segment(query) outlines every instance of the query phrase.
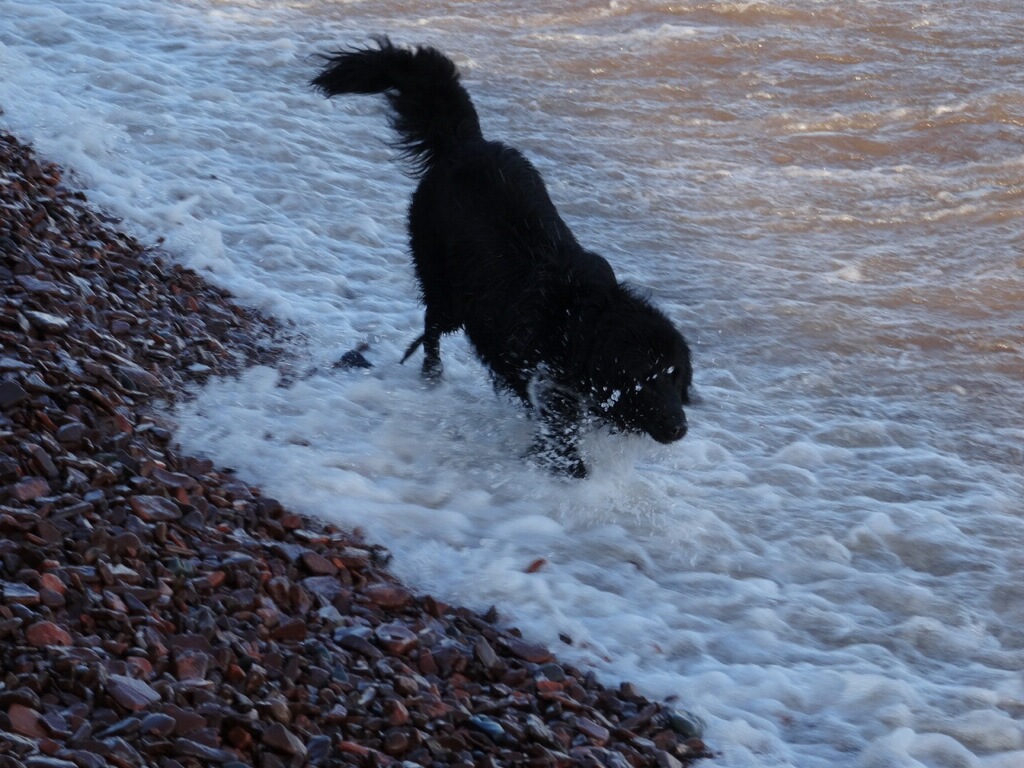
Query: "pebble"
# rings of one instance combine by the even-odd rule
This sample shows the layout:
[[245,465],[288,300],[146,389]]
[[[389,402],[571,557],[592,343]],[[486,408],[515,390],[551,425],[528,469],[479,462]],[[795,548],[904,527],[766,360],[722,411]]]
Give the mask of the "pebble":
[[402,607],[409,603],[412,597],[409,591],[399,585],[383,582],[368,585],[363,592],[373,603],[380,607],[393,609]]
[[604,746],[607,742],[610,736],[609,730],[604,727],[585,717],[578,717],[576,720],[576,727],[582,733],[593,743],[599,746]]
[[374,631],[375,638],[385,651],[392,655],[403,656],[407,655],[419,642],[418,636],[404,624],[396,622],[379,625]]
[[36,647],[69,646],[73,644],[73,638],[65,629],[50,621],[40,621],[30,625],[25,631],[25,638],[28,643]]
[[168,736],[173,732],[176,725],[175,719],[168,715],[159,712],[155,712],[148,715],[142,719],[139,725],[139,729],[142,734],[164,737]]
[[117,674],[109,675],[106,688],[107,692],[116,704],[129,711],[140,711],[161,700],[160,694],[144,681]]
[[22,605],[31,606],[38,605],[41,601],[40,592],[24,583],[16,582],[0,582],[0,600],[7,605]]
[[332,576],[338,573],[338,567],[329,560],[318,553],[311,551],[306,551],[301,556],[301,560],[303,565],[309,572],[319,576]]
[[34,755],[27,758],[23,761],[25,768],[80,768],[77,762],[43,755]]
[[129,500],[129,504],[134,512],[145,522],[165,522],[177,520],[182,516],[180,508],[172,500],[159,496],[146,496],[134,496]]
[[554,658],[550,651],[542,646],[529,643],[517,637],[503,638],[502,643],[510,653],[522,660],[536,664],[545,664],[554,660]]
[[5,410],[14,407],[29,398],[28,394],[22,385],[16,381],[9,380],[5,380],[0,383],[0,408]]
[[49,483],[43,478],[39,477],[25,477],[8,489],[8,493],[14,500],[22,502],[29,502],[41,497],[48,495],[50,491]]
[[232,375],[248,364],[277,365],[287,357],[291,330],[231,303],[230,297],[119,231],[65,183],[60,168],[38,161],[31,150],[0,132],[0,557],[0,766],[55,768],[243,766],[544,766],[603,765],[612,768],[686,765],[710,754],[699,737],[699,721],[672,705],[648,701],[628,684],[609,689],[502,624],[495,610],[481,615],[411,591],[386,571],[387,550],[325,523],[304,518],[208,461],[177,453],[161,410],[208,377]]
[[305,757],[306,749],[301,739],[280,723],[274,723],[263,733],[262,743],[270,748],[287,755]]
[[488,736],[492,740],[497,741],[501,740],[505,735],[505,730],[499,722],[489,717],[482,715],[472,715],[468,721],[471,726]]
[[32,325],[36,328],[46,332],[58,332],[67,330],[71,325],[69,321],[64,318],[44,312],[38,311],[27,310],[23,313],[29,320]]
[[41,717],[38,711],[27,706],[17,703],[12,703],[7,710],[7,717],[14,732],[22,735],[40,739],[47,736],[47,732],[41,722]]

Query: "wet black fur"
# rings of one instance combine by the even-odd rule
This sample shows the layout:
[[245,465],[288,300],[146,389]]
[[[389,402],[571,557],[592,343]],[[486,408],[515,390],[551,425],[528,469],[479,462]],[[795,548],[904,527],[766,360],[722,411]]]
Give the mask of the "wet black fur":
[[497,381],[530,405],[538,416],[539,434],[531,452],[552,469],[582,478],[587,472],[576,447],[581,423],[589,412],[625,431],[645,433],[665,444],[682,438],[687,429],[684,409],[692,376],[689,350],[682,336],[659,310],[618,282],[607,260],[581,246],[557,212],[537,171],[520,152],[502,143],[484,140],[475,109],[452,61],[432,47],[399,48],[383,37],[372,46],[331,53],[312,85],[327,96],[348,93],[385,93],[391,105],[398,144],[420,182],[412,198],[408,221],[411,250],[425,308],[424,332],[409,348],[404,359],[424,346],[423,376],[434,381],[441,375],[440,338],[462,329]]

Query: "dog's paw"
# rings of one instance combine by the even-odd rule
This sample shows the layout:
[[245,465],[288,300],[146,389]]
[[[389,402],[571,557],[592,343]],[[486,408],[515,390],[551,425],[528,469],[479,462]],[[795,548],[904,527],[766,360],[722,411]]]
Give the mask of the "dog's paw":
[[423,363],[421,370],[421,378],[430,386],[435,386],[440,383],[443,375],[443,367],[440,358],[425,357]]
[[575,447],[563,445],[554,445],[542,439],[537,439],[527,452],[526,456],[532,463],[553,474],[560,476],[581,479],[585,478],[588,473],[585,463]]

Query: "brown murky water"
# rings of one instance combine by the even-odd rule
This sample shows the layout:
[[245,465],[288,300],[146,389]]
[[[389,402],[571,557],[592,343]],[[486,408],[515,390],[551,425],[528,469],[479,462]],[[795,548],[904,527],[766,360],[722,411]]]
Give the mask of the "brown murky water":
[[676,300],[709,368],[721,357],[779,370],[759,385],[793,394],[793,379],[817,370],[827,375],[839,409],[851,402],[937,425],[933,437],[942,449],[1018,471],[1024,464],[1024,187],[1024,14],[1015,2],[780,2],[574,3],[567,11],[532,2],[420,3],[381,10],[366,3],[316,3],[318,12],[343,24],[345,40],[385,25],[403,39],[448,47],[465,66],[490,130],[525,147],[547,172],[566,214],[585,219],[600,248],[603,240],[620,249],[634,277]]

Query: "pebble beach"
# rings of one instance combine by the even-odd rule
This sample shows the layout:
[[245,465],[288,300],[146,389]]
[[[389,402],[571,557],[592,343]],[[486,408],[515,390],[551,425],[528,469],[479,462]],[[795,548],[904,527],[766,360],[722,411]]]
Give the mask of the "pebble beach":
[[710,755],[685,701],[648,701],[630,683],[605,688],[592,673],[560,662],[547,648],[526,641],[493,610],[481,614],[412,592],[388,572],[388,550],[348,531],[301,516],[211,461],[186,455],[174,446],[168,408],[209,375],[230,376],[255,363],[287,366],[288,329],[232,302],[230,296],[118,231],[117,222],[92,207],[65,170],[38,157],[14,137],[0,133],[0,557],[0,768],[364,765],[681,766]]

